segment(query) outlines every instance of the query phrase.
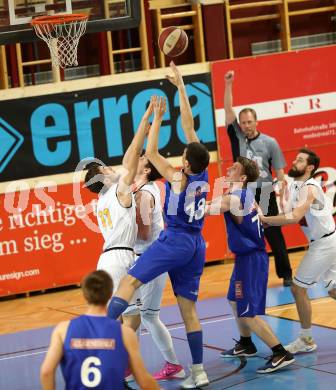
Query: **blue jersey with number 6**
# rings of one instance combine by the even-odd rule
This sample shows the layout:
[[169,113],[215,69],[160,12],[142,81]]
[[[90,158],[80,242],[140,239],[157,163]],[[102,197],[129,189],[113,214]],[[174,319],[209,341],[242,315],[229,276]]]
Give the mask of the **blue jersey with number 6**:
[[255,199],[251,190],[248,189],[234,190],[231,195],[239,196],[243,210],[240,210],[243,216],[243,220],[241,224],[236,223],[232,214],[236,211],[232,210],[224,213],[226,223],[229,249],[236,255],[245,254],[258,250],[264,250],[265,246],[264,237],[264,233],[262,225],[258,216],[257,210],[255,206]]
[[128,365],[128,354],[123,344],[120,321],[116,321],[104,316],[95,316],[83,315],[70,322],[64,342],[63,355],[61,362],[61,368],[66,384],[66,390],[79,390],[91,388],[98,389],[124,389],[123,381],[126,369]]
[[179,194],[176,194],[172,191],[170,182],[166,182],[166,194],[164,208],[165,222],[166,220],[167,227],[180,228],[185,228],[186,230],[201,231],[204,223],[204,217],[206,202],[206,194],[208,190],[208,173],[207,170],[198,174],[190,175],[186,175],[187,179],[187,184],[185,190]]

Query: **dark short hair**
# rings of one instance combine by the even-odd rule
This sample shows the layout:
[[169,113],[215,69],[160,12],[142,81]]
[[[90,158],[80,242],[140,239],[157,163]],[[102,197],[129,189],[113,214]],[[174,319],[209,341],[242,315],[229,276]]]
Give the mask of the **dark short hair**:
[[85,168],[86,169],[88,170],[85,176],[84,183],[85,183],[85,187],[89,189],[91,192],[96,193],[100,193],[100,192],[104,186],[104,184],[99,175],[102,175],[101,170],[102,164],[99,163],[95,161],[87,164]]
[[243,173],[247,178],[245,183],[244,184],[251,182],[255,182],[258,178],[260,174],[259,168],[256,162],[252,160],[245,157],[240,156],[237,158],[237,162],[241,164],[243,167]]
[[187,145],[186,150],[186,160],[189,162],[191,170],[194,174],[196,174],[200,173],[206,169],[209,164],[210,157],[209,152],[206,147],[202,144],[198,142],[192,142]]
[[241,114],[248,113],[250,112],[253,116],[255,120],[257,120],[257,116],[256,112],[253,108],[247,107],[243,109],[239,112],[239,120],[241,116]]
[[82,290],[85,298],[89,304],[98,305],[106,305],[111,297],[113,289],[113,282],[111,277],[106,271],[102,270],[97,270],[90,273],[82,280],[81,285]]
[[316,153],[311,150],[307,148],[301,148],[299,151],[299,153],[303,153],[308,155],[307,160],[308,165],[313,165],[314,167],[313,171],[311,172],[311,176],[313,176],[316,171],[319,167],[320,163],[320,158]]
[[148,181],[154,181],[159,179],[163,177],[162,176],[150,161],[148,159],[148,162],[145,167],[150,169],[150,173],[147,176]]

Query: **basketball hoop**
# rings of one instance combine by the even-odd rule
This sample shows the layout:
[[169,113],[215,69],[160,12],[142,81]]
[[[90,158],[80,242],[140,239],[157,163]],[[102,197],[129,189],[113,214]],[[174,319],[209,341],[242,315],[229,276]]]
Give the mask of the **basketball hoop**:
[[78,66],[77,55],[77,50],[80,37],[85,33],[88,15],[84,14],[54,14],[56,15],[41,16],[33,19],[31,23],[35,30],[37,36],[45,41],[49,48],[53,65],[59,67],[64,68],[68,66]]

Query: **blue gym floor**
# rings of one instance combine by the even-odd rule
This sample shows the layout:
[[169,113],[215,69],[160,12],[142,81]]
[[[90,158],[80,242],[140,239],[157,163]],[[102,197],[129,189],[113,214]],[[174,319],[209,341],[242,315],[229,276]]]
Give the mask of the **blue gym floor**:
[[[297,355],[295,363],[287,368],[272,374],[257,374],[256,369],[264,364],[266,359],[270,354],[270,350],[254,336],[254,341],[258,349],[258,356],[248,359],[222,359],[219,355],[220,350],[229,349],[234,345],[233,338],[238,339],[239,337],[229,305],[225,298],[216,298],[202,301],[198,303],[198,312],[202,323],[204,338],[204,365],[212,384],[207,388],[212,390],[227,389],[260,389],[285,390],[304,389],[309,390],[336,389],[336,329],[319,326],[313,326],[313,334],[319,348],[314,353]],[[35,390],[40,388],[39,381],[39,369],[48,345],[52,328],[39,329],[0,336],[0,389],[13,390]],[[183,324],[177,306],[162,307],[161,317],[168,327],[172,335],[177,354],[182,364],[187,368],[191,360]],[[266,315],[265,318],[271,326],[284,345],[296,338],[300,327],[298,322]],[[161,355],[155,347],[149,334],[143,330],[141,338],[141,348],[145,363],[149,371],[154,372],[161,368],[164,362]],[[273,307],[293,303],[290,288],[269,288],[267,299],[267,307]],[[175,380],[167,382],[160,382],[160,386],[164,389],[178,389],[180,381]],[[310,295],[312,299],[327,296],[324,289],[314,288]],[[57,375],[57,389],[64,389],[64,383],[59,369]],[[335,316],[335,309],[333,305],[330,314]],[[130,382],[131,387],[136,388],[135,382]]]

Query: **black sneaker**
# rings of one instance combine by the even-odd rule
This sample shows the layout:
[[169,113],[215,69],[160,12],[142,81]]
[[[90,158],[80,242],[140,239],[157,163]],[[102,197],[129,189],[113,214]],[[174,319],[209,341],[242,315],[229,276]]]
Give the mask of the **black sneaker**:
[[257,351],[255,344],[253,343],[247,345],[243,345],[238,342],[240,341],[237,341],[235,347],[229,350],[221,352],[220,355],[223,358],[242,357],[251,357],[256,355]]
[[286,351],[286,354],[273,354],[271,357],[264,366],[257,369],[258,374],[259,373],[269,373],[275,371],[276,371],[291,364],[295,362],[295,360],[293,356],[290,352]]

